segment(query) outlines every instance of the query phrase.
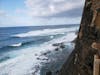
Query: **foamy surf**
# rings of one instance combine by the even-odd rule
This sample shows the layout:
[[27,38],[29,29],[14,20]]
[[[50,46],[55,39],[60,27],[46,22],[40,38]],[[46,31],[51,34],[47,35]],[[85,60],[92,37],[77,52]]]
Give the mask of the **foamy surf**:
[[[42,54],[45,52],[50,51],[54,51],[56,47],[52,46],[52,44],[57,43],[62,43],[60,42],[68,43],[67,45],[70,47],[70,46],[73,47],[72,44],[71,44],[67,42],[70,42],[76,38],[76,37],[75,33],[71,33],[67,34],[67,35],[60,38],[54,39],[48,42],[46,42],[38,46],[33,48],[29,48],[21,50],[20,55],[15,58],[11,59],[8,60],[2,63],[0,63],[0,75],[40,75],[40,70],[42,65],[41,62],[48,62],[50,61],[49,58],[47,58],[47,57],[43,55],[41,57],[41,53]],[[42,59],[47,59],[49,60],[37,60],[37,57],[40,57]],[[12,52],[11,53],[12,55]]]
[[26,33],[17,34],[15,35],[11,35],[14,37],[27,37],[38,36],[42,36],[51,35],[64,34],[65,32],[76,31],[76,28],[60,28],[58,29],[46,29],[42,30],[30,31]]
[[9,45],[13,47],[18,47],[22,45],[22,43],[17,43],[15,44]]

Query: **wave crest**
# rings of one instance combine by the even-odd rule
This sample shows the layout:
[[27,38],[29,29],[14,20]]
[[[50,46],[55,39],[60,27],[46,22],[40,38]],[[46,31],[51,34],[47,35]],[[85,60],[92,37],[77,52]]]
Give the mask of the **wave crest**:
[[12,35],[12,37],[29,37],[36,36],[40,36],[53,35],[60,34],[64,34],[64,32],[76,31],[76,29],[74,28],[61,28],[59,29],[46,29],[42,30],[30,31],[26,33],[16,34],[17,35]]
[[9,45],[13,47],[18,47],[22,45],[22,43],[17,43],[15,44]]

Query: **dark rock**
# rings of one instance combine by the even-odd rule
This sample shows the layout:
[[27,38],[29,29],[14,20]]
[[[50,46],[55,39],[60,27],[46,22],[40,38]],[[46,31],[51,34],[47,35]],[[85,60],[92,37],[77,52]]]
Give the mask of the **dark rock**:
[[42,55],[46,55],[52,52],[50,51],[46,51],[48,52],[42,53]]
[[52,73],[53,72],[50,71],[46,72],[46,75],[52,75]]
[[60,43],[54,43],[56,44],[52,44],[52,46],[60,46],[62,44]]
[[37,59],[38,60],[40,60],[39,56]]
[[43,55],[47,55],[47,53],[43,53]]
[[61,43],[60,48],[64,49],[62,48],[65,48],[65,46],[66,45],[62,44]]
[[38,56],[37,60],[48,60],[48,58],[39,58]]
[[49,60],[45,58],[44,58],[41,60]]
[[59,48],[55,48],[55,51],[59,51]]
[[61,49],[65,48],[65,47],[64,43],[56,43],[54,44],[53,45],[53,46],[57,46],[58,47],[54,50],[57,51],[61,48]]
[[57,70],[56,73],[57,74],[60,72]]

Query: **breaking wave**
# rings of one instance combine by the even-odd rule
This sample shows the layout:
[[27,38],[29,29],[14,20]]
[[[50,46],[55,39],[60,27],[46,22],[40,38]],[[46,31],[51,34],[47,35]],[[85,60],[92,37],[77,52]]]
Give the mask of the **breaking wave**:
[[[40,57],[42,59],[48,59],[46,56],[41,56],[42,53],[49,51],[53,51],[55,48],[52,44],[56,43],[60,43],[63,42],[68,44],[65,44],[71,48],[74,48],[74,45],[70,43],[69,42],[73,41],[76,37],[75,33],[70,33],[62,37],[55,39],[52,40],[44,43],[40,45],[37,45],[37,46],[33,48],[34,47],[26,48],[18,51],[14,51],[7,53],[11,56],[9,57],[13,56],[12,57],[16,55],[16,53],[19,54],[17,57],[10,59],[2,63],[0,63],[0,75],[32,75],[34,72],[34,75],[40,75],[40,67],[42,66],[41,62],[48,62],[45,60],[37,60],[37,57]],[[53,38],[53,36],[50,37]],[[51,60],[47,60],[49,61]]]
[[18,47],[22,45],[22,43],[17,43],[15,44],[10,45],[8,46],[14,47]]
[[76,31],[76,29],[74,28],[61,28],[57,29],[46,29],[42,30],[30,31],[26,33],[16,34],[17,35],[12,35],[12,37],[26,37],[39,36],[44,36],[51,35],[64,34],[65,32]]

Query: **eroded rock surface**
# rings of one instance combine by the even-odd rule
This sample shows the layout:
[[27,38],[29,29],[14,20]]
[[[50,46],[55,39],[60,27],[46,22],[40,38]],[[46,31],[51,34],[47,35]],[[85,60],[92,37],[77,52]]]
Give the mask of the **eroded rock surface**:
[[[100,44],[100,0],[86,0],[84,9],[81,22],[80,27],[78,34],[77,40],[76,41],[76,45],[74,50],[70,56],[69,57],[65,64],[63,66],[58,75],[93,75],[93,67],[94,55],[99,52],[96,49],[98,48],[94,48],[92,47],[96,47],[100,48],[98,47]],[[95,44],[92,43],[96,42],[95,43]],[[95,45],[98,44],[98,46]]]

